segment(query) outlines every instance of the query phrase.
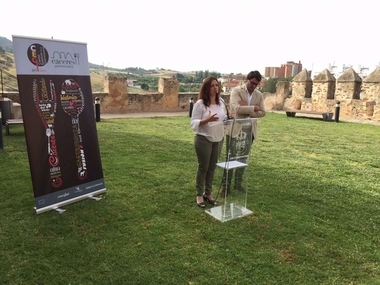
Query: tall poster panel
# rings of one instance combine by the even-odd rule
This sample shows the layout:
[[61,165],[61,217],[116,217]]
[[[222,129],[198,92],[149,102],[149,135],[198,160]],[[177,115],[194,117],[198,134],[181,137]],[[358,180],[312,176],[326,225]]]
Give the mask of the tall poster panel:
[[86,44],[46,39],[42,39],[19,36],[13,36],[13,46],[23,120],[35,201],[35,209],[37,214],[93,196],[106,192],[101,162],[93,105],[92,93]]

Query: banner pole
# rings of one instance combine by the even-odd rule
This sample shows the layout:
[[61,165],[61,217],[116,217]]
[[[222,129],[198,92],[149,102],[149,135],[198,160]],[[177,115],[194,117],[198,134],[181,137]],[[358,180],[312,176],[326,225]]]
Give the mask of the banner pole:
[[0,149],[3,149],[4,145],[3,147],[3,138],[2,123],[2,112],[0,108]]
[[1,81],[2,91],[2,98],[4,98],[4,89],[3,85],[4,87],[3,80],[3,70],[1,67],[0,72]]

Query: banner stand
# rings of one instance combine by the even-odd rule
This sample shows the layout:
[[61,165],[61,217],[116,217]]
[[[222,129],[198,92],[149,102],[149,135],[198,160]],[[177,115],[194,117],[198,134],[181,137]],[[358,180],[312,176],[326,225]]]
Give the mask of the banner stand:
[[[89,198],[94,200],[97,201],[103,199],[94,195],[99,195],[105,193],[106,193],[106,189],[102,189],[88,194],[83,195],[70,199],[64,201],[60,203],[58,203],[41,208],[34,207],[35,212],[36,214],[40,214],[47,211],[59,209],[62,211],[67,211],[59,208],[62,206],[64,206],[81,200]],[[57,210],[57,211],[61,212],[58,210]],[[36,204],[38,203],[37,201]]]
[[60,207],[88,198],[98,201],[94,196],[106,192],[96,127],[94,119],[93,99],[87,50],[87,44],[76,42],[20,36],[13,36],[13,46],[24,128],[35,202],[35,210],[37,214],[52,210],[62,213],[66,211]]
[[102,199],[102,198],[94,196],[90,195],[92,196],[87,197],[96,201],[98,201]]
[[[67,209],[62,209],[58,207],[53,207],[55,208],[51,208],[56,211],[60,214],[63,214],[66,210]],[[94,196],[90,195],[92,196],[88,196],[88,198],[96,201],[100,201],[102,198]],[[36,208],[34,208],[35,210],[36,212]]]
[[58,208],[59,207],[55,207],[55,208],[52,209],[56,211],[60,214],[63,214],[66,210]]

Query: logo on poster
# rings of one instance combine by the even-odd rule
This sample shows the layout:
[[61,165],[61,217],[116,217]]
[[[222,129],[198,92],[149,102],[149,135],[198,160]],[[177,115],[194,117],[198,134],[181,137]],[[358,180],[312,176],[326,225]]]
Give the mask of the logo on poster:
[[57,198],[60,198],[58,199],[63,198],[64,198],[70,195],[71,194],[67,192],[61,195],[58,195]]
[[41,205],[45,204],[45,199],[40,199],[39,201],[38,199],[38,204]]
[[39,67],[46,65],[46,64],[49,60],[49,56],[48,52],[45,47],[40,44],[36,43],[35,43],[31,45],[30,45],[27,51],[27,55],[29,60],[32,64],[36,66],[36,69],[32,70],[34,71],[43,71],[39,69],[41,68]]
[[78,193],[83,192],[81,188],[79,187],[81,186],[77,186],[76,188],[75,186],[75,190],[74,193]]
[[52,58],[51,63],[55,65],[55,67],[67,67],[71,68],[76,65],[80,65],[79,58],[80,58],[80,54],[79,53],[75,53],[71,54],[70,52],[56,51],[54,51],[53,54]]

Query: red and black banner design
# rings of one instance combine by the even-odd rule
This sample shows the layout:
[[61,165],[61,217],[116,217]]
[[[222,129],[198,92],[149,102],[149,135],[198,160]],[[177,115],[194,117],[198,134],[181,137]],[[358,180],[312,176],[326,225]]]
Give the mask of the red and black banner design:
[[[29,159],[37,214],[82,199],[105,192],[105,187],[99,149],[93,106],[91,85],[89,73],[86,47],[80,44],[21,38],[15,38],[14,43],[17,77]],[[78,62],[81,55],[82,62]]]

